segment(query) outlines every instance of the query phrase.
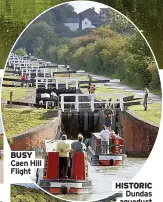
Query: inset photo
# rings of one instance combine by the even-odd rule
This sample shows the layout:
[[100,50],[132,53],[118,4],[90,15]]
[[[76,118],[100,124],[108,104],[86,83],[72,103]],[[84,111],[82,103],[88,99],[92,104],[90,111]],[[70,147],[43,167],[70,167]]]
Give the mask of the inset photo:
[[[29,183],[20,183],[18,184],[11,184],[11,202],[15,202],[22,200],[24,202],[30,201],[31,202],[37,202],[38,200],[44,202],[63,202],[67,200],[64,200],[50,196],[37,187],[35,184]],[[95,202],[112,202],[116,201],[116,197],[115,196],[113,200],[107,199],[101,200]]]
[[112,190],[112,182],[129,181],[137,174],[145,163],[153,148],[159,129],[162,107],[161,88],[157,62],[147,41],[135,25],[119,12],[103,4],[90,1],[74,1],[61,4],[48,10],[34,20],[24,31],[15,44],[8,58],[3,79],[2,90],[2,112],[4,131],[12,151],[35,151],[37,158],[45,160],[44,169],[35,169],[35,175],[30,177],[40,189],[63,200],[86,201],[114,200],[122,194]]
[[30,183],[24,183],[26,184],[20,183],[22,184],[11,184],[11,202],[23,201],[26,202],[28,201],[33,202],[41,201],[44,202],[61,202],[64,200],[56,199],[54,197],[50,196],[49,195],[45,193],[41,190],[34,184]]

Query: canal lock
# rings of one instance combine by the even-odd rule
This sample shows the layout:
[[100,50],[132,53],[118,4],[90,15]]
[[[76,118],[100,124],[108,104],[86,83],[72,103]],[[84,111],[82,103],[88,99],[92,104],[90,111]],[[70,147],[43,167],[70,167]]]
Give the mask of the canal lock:
[[[65,106],[65,111],[61,113],[61,118],[62,132],[65,132],[70,139],[77,139],[78,134],[81,133],[84,137],[86,139],[91,137],[91,133],[95,132],[99,132],[101,131],[105,121],[104,112],[104,108],[102,108],[97,104],[96,104],[94,113],[92,112],[89,105],[87,104],[80,104],[80,110],[78,113],[75,109],[74,105],[68,104],[66,105]],[[81,89],[77,89],[73,88],[65,89],[65,86],[61,85],[57,90],[54,85],[53,88],[43,89],[45,88],[40,88],[36,89],[36,103],[40,103],[38,102],[42,99],[40,95],[46,93],[51,95],[51,91],[52,92],[56,93],[59,98],[59,102],[60,100],[60,95],[63,94],[81,94],[83,93]],[[113,109],[114,113],[114,116],[112,116],[112,129],[118,134],[123,135],[123,112],[120,111],[120,109]],[[66,102],[75,102],[75,97],[69,96],[64,98]],[[88,101],[89,97],[79,97],[79,101]],[[49,98],[45,98],[44,97],[43,102],[54,100],[53,99],[52,97]]]

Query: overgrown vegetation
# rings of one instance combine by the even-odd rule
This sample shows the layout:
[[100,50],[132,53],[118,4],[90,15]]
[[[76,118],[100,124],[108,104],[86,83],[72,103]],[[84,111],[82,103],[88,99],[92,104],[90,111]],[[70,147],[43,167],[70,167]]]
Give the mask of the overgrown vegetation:
[[12,101],[20,101],[20,100],[25,98],[30,92],[31,94],[31,90],[33,89],[29,88],[13,87],[4,87],[2,88],[1,99],[5,101],[9,101],[10,99],[10,94],[11,90],[13,92]]
[[11,185],[11,202],[39,202],[37,201],[42,202],[60,202],[63,200],[56,199],[53,197],[52,197],[40,190],[39,190],[32,188],[28,188],[21,186],[15,185]]
[[[14,1],[0,1],[0,22],[1,20],[0,29],[0,48],[1,46],[0,53],[1,57],[0,64],[0,68],[3,68],[10,50],[18,36],[29,23],[37,16],[47,9],[60,3],[67,2],[66,0],[54,0],[56,1],[48,0],[36,0],[38,1],[30,0],[18,0]],[[98,0],[97,2],[103,3],[116,9],[120,11],[130,19],[137,25],[139,29],[144,31],[144,34],[152,47],[156,56],[160,63],[160,69],[163,65],[162,48],[162,38],[163,22],[162,24],[163,17],[162,13],[163,5],[163,1],[156,1],[152,0],[144,1],[140,0],[134,1],[130,1],[120,0],[109,0],[111,1]]]
[[[31,53],[40,58],[53,62],[67,65],[68,64],[75,69],[83,69],[91,72],[105,75],[111,77],[120,79],[125,83],[137,88],[141,88],[147,87],[151,90],[156,89],[160,90],[160,81],[158,71],[149,47],[148,46],[145,41],[137,30],[129,34],[125,34],[120,31],[126,24],[123,18],[119,16],[116,20],[114,26],[110,24],[104,26],[98,29],[90,30],[87,34],[85,30],[82,35],[83,36],[74,37],[74,33],[78,34],[78,32],[71,32],[64,24],[66,17],[76,16],[72,6],[64,5],[66,6],[56,8],[44,14],[32,24],[28,28],[20,39],[15,48],[20,48],[22,47],[26,49],[27,53]],[[63,11],[65,12],[63,16]]]

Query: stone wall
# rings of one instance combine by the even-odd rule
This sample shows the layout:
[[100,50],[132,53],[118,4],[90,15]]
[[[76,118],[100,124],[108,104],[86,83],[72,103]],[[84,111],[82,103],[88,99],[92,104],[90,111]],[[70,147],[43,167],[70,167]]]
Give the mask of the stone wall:
[[131,112],[132,111],[126,111],[124,115],[123,135],[125,143],[126,153],[128,156],[137,157],[148,157],[154,145],[158,133],[159,127],[151,124],[147,122]]
[[42,148],[43,145],[45,140],[58,138],[58,132],[60,131],[61,125],[61,119],[60,114],[59,112],[59,116],[54,118],[54,119],[45,125],[41,125],[34,128],[29,131],[19,135],[12,138],[10,146],[11,146],[11,150],[17,151],[28,150],[34,150],[36,151]]

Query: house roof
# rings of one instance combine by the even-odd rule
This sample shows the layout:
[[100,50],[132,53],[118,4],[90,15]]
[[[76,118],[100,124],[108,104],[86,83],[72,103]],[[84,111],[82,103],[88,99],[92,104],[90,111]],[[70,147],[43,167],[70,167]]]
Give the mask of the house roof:
[[77,17],[73,17],[75,18],[67,18],[64,23],[79,23],[79,18]]
[[99,14],[93,9],[95,8],[91,8],[87,9],[79,13],[79,17],[81,21],[82,21],[86,18],[92,22],[97,22],[98,20],[98,18]]
[[91,21],[87,18],[84,18],[82,21],[86,20]]
[[84,14],[90,12],[98,14],[94,9],[95,8],[89,8],[79,13],[80,14]]

